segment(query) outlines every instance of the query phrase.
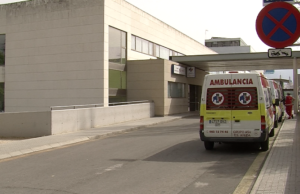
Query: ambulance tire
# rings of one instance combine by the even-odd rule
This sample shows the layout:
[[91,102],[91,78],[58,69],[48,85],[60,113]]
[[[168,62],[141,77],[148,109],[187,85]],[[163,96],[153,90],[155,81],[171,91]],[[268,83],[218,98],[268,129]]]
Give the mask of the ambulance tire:
[[275,119],[274,124],[274,128],[277,128],[278,126],[278,121],[279,120]]
[[275,133],[275,128],[273,128],[269,134],[269,137],[274,137]]
[[269,138],[267,138],[267,140],[263,142],[261,142],[261,150],[264,151],[268,151],[269,147]]
[[283,111],[282,113],[278,120],[280,122],[282,122],[283,115]]
[[207,151],[208,150],[212,150],[214,147],[214,142],[206,141],[204,141],[204,145]]
[[282,115],[278,118],[278,122],[281,122],[282,120]]

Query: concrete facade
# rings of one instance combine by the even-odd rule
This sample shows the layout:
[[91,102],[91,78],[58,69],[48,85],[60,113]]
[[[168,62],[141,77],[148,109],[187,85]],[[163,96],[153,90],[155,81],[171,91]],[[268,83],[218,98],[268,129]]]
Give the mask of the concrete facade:
[[34,0],[34,1],[23,2],[5,5],[0,6],[1,23],[0,34],[6,34],[5,94],[5,112],[26,111],[38,111],[49,110],[49,106],[53,105],[76,104],[95,103],[100,101],[103,102],[107,99],[104,94],[105,89],[106,69],[104,61],[103,5],[103,1],[94,0],[84,1],[79,0],[47,1]]
[[[214,54],[215,52],[156,18],[123,0],[53,0],[49,1],[39,0],[30,1],[0,5],[0,34],[6,34],[5,66],[0,66],[0,82],[5,82],[5,112],[36,111],[46,111],[52,106],[59,106],[79,104],[102,104],[108,107],[109,97],[109,26],[116,28],[127,33],[127,60],[156,59],[156,57],[151,56],[134,51],[130,48],[132,34],[154,42],[177,51],[186,55],[203,54]],[[187,110],[178,106],[179,110],[169,110],[171,105],[176,104],[173,100],[165,100],[164,105],[157,101],[157,108],[165,110],[157,112],[176,113]],[[132,96],[133,92],[128,87],[129,100],[140,96]],[[139,80],[142,85],[149,80]],[[201,85],[200,76],[196,84]],[[161,84],[167,84],[160,78]],[[162,70],[167,74],[168,68]],[[135,81],[129,78],[128,83]],[[164,65],[172,62],[163,62]],[[204,75],[204,71],[199,74]],[[170,77],[170,79],[179,80]]]
[[187,68],[186,66],[168,60],[158,59],[156,60],[138,60],[128,61],[128,98],[130,101],[133,100],[143,99],[144,100],[153,100],[155,105],[155,115],[161,116],[168,115],[176,114],[189,111],[189,95],[187,87],[185,89],[185,98],[170,98],[168,95],[168,82],[183,83],[188,87],[191,83],[193,85],[202,86],[203,82],[203,78],[207,73],[200,70],[196,70],[196,76],[193,78],[187,78],[186,76],[173,74],[172,75],[171,68],[172,65],[177,65],[182,67]]

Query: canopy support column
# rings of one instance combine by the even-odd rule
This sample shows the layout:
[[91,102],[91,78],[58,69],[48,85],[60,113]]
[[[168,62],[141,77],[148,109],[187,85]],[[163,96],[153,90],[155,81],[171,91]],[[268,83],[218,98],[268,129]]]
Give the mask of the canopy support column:
[[295,56],[293,59],[293,90],[294,90],[293,94],[294,94],[293,96],[295,100],[294,103],[294,107],[293,107],[295,115],[297,112],[298,114],[298,80],[297,65],[297,59]]

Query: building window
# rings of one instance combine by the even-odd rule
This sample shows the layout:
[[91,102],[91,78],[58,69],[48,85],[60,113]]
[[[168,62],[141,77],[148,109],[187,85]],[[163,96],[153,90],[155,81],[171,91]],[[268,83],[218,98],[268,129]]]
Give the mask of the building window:
[[120,64],[125,64],[126,62],[127,57],[126,56],[126,44],[127,40],[126,37],[126,33],[117,29],[110,27],[109,30],[109,62]]
[[136,51],[141,52],[142,52],[142,39],[138,37],[136,37]]
[[167,59],[169,59],[169,56],[184,56],[184,54],[180,53],[177,52],[165,47],[159,45],[142,38],[138,37],[134,35],[131,35],[131,49],[142,53],[156,57]]
[[155,44],[155,55],[153,56],[157,57],[161,56],[159,55],[160,51],[160,49],[159,45]]
[[149,42],[148,41],[143,39],[142,42],[142,53],[149,54]]
[[153,43],[149,42],[149,55],[153,55]]
[[121,71],[115,70],[110,69],[109,72],[109,88],[120,89],[126,89],[127,87],[127,82],[126,84],[127,77],[127,73],[125,71]]
[[206,42],[205,45],[207,47],[212,47],[212,43],[210,42]]
[[5,65],[5,35],[1,35],[0,33],[0,65]]
[[[127,75],[126,71],[121,71],[109,69],[109,103],[124,102],[127,100]],[[111,103],[110,105],[112,105]]]
[[0,83],[0,112],[3,112],[4,110],[4,83]]
[[206,41],[205,46],[210,47],[223,47],[236,46],[240,46],[240,41],[238,40],[234,41],[225,41],[211,42],[207,42]]
[[240,46],[240,41],[232,41],[232,46]]
[[[127,58],[127,33],[125,32],[112,27],[109,27],[109,61],[110,65],[109,74],[109,102],[115,102],[126,101],[127,75],[126,71],[122,71],[116,70],[114,69],[124,69],[126,64]],[[136,41],[135,37],[132,37],[132,42],[131,47],[135,46]]]
[[131,38],[131,48],[132,50],[136,50],[136,37],[132,35]]
[[185,85],[184,83],[168,82],[168,97],[171,98],[185,98]]
[[162,46],[160,46],[160,58],[169,59],[169,49]]

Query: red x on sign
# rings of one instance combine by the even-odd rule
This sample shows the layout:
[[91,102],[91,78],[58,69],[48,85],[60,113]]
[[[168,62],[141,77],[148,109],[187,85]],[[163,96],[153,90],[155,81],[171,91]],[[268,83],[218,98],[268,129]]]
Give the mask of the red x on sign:
[[277,48],[283,48],[291,45],[299,38],[300,34],[300,12],[292,5],[288,3],[284,2],[274,2],[264,7],[259,14],[256,21],[256,30],[259,37],[264,43],[272,47]]

